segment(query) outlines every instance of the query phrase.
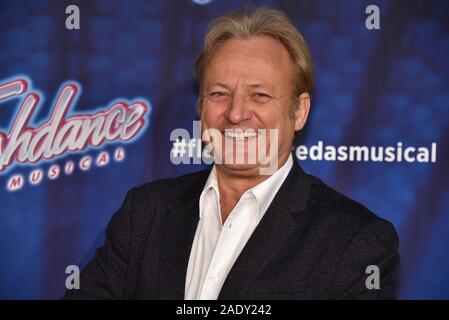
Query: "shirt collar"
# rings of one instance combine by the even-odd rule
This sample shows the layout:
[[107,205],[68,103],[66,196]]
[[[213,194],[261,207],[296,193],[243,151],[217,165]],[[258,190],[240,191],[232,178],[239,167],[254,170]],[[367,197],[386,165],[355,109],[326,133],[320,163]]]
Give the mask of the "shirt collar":
[[204,198],[209,195],[210,197],[210,193],[215,193],[216,198],[219,204],[220,200],[220,197],[217,178],[215,165],[214,165],[209,175],[202,192],[200,196],[199,211],[199,218],[203,217],[202,216],[203,211],[202,209],[204,205]]
[[293,159],[291,153],[287,160],[281,168],[280,168],[272,175],[267,179],[250,189],[246,192],[252,192],[256,199],[258,203],[259,207],[259,221],[263,216],[288,175],[293,165]]
[[[275,173],[268,178],[252,188],[246,191],[242,196],[242,198],[249,193],[256,199],[259,209],[259,221],[260,221],[286,178],[293,165],[293,158],[291,154],[282,167],[278,169]],[[219,205],[220,199],[220,195],[219,191],[215,165],[214,165],[208,177],[200,197],[199,209],[199,218],[203,217],[202,216],[204,197],[214,192]]]

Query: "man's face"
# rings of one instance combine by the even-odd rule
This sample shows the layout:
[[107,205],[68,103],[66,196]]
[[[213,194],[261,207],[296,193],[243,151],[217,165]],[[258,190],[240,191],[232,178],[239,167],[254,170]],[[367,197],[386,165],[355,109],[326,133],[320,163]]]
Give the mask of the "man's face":
[[[201,116],[203,130],[211,128],[218,130],[221,147],[222,164],[218,165],[221,169],[235,174],[252,175],[257,174],[262,162],[253,146],[261,145],[266,148],[266,154],[276,151],[279,165],[283,164],[290,155],[294,131],[302,129],[306,119],[310,101],[307,94],[306,109],[301,111],[303,97],[295,97],[296,102],[292,102],[293,64],[286,48],[279,41],[267,36],[258,36],[247,39],[233,38],[226,41],[217,48],[206,67],[203,74],[201,95],[203,100]],[[239,130],[249,134],[252,130],[256,133],[261,129],[266,129],[265,134],[254,135],[254,134],[239,135]],[[277,129],[277,148],[273,136],[270,137],[270,129]],[[247,161],[250,153],[255,154],[256,161]],[[239,156],[246,160],[242,163],[236,160]],[[225,150],[225,144],[233,146]],[[230,151],[232,162],[228,158]],[[276,150],[270,150],[270,145]],[[215,142],[213,147],[217,149]],[[293,118],[292,113],[297,115]]]

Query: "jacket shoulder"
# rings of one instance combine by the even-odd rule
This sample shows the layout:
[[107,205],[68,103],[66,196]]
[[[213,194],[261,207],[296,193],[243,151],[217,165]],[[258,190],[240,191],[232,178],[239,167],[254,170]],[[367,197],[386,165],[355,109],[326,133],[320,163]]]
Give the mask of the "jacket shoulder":
[[132,188],[129,192],[135,200],[146,200],[150,199],[154,201],[156,199],[162,199],[166,200],[188,192],[190,191],[202,189],[211,170],[203,170],[197,172],[186,174],[178,177],[161,179],[145,183],[139,186]]
[[329,186],[317,177],[307,174],[306,175],[306,179],[308,179],[311,185],[309,207],[314,213],[315,218],[331,224],[335,227],[339,227],[348,231],[354,231],[365,225],[377,224],[384,225],[388,225],[392,226],[391,223],[386,220],[381,218],[365,206]]

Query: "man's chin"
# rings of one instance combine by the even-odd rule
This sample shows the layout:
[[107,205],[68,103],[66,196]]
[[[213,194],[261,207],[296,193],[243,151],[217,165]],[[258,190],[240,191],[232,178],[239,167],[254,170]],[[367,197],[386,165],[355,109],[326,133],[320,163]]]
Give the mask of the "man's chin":
[[258,164],[237,163],[225,163],[227,164],[222,164],[218,165],[223,171],[232,172],[238,174],[247,174],[254,175],[254,174],[259,172],[260,165]]

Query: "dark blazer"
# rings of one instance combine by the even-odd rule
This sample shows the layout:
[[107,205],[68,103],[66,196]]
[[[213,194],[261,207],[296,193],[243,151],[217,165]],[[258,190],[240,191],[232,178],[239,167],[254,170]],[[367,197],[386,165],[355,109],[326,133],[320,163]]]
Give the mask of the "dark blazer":
[[[390,299],[395,297],[392,281],[392,273],[398,262],[398,238],[392,224],[378,217],[363,206],[325,185],[321,180],[304,172],[299,165],[295,164],[225,280],[218,299]],[[80,289],[67,291],[64,298],[98,298],[184,299],[186,273],[191,248],[199,217],[199,198],[210,171],[203,171],[171,179],[158,180],[130,190],[122,206],[113,216],[107,228],[105,244],[97,250],[95,256],[81,273]],[[377,265],[380,270],[380,289],[367,289],[365,282],[369,274],[365,273],[368,265]]]

